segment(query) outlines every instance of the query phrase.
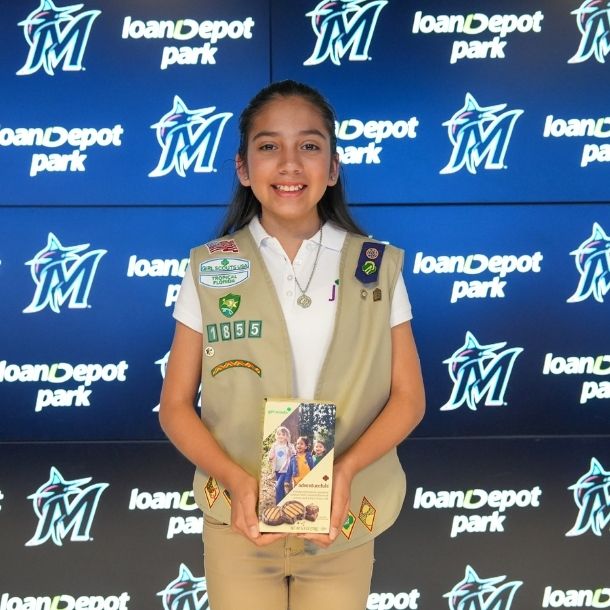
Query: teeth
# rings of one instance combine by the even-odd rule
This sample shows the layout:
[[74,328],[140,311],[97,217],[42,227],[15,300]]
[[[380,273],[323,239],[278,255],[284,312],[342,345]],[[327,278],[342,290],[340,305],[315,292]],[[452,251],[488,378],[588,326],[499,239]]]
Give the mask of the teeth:
[[302,190],[304,187],[304,185],[274,185],[277,190],[289,192],[293,192]]

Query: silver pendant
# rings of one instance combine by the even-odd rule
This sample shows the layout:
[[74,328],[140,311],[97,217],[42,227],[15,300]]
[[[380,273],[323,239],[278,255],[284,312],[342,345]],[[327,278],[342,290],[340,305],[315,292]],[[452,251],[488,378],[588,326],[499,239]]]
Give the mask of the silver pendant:
[[311,305],[312,301],[310,297],[305,294],[301,294],[301,296],[299,296],[297,300],[297,304],[303,308],[307,308]]

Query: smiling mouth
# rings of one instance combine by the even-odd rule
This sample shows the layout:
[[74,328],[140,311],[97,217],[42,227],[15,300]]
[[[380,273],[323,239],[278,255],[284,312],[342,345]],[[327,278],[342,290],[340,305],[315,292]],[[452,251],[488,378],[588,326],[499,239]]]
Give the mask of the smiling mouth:
[[276,185],[272,185],[274,189],[279,191],[286,192],[296,192],[301,191],[306,188],[306,185],[302,184],[294,185],[290,185],[274,184]]

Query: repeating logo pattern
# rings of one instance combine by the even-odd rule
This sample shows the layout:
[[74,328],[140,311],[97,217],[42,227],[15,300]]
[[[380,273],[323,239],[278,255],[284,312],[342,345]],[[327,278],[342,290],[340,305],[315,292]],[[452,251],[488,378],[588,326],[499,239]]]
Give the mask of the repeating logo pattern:
[[233,116],[231,112],[216,112],[216,106],[194,109],[189,109],[180,97],[175,95],[172,109],[151,127],[156,130],[156,137],[162,151],[157,167],[149,173],[149,177],[158,177],[165,176],[174,170],[180,177],[186,177],[186,172],[192,167],[194,172],[207,173],[215,171],[214,163],[224,127],[229,119]]
[[574,10],[571,14],[576,16],[577,25],[581,35],[581,39],[578,50],[573,57],[569,59],[567,63],[581,63],[593,57],[600,63],[605,63],[605,57],[610,51],[610,3],[600,0],[585,0],[578,9]]
[[489,106],[480,106],[476,99],[470,93],[466,93],[464,106],[453,115],[451,119],[442,124],[448,128],[448,136],[453,146],[450,162],[439,172],[443,174],[450,174],[458,171],[465,167],[469,173],[476,174],[479,167],[492,170],[505,169],[505,158],[516,120],[523,114],[523,110],[505,110],[508,104],[501,104]]
[[204,577],[195,577],[186,565],[181,564],[178,577],[167,585],[165,589],[157,594],[162,597],[163,605],[164,610],[209,610],[206,580]]
[[36,287],[35,294],[31,303],[24,309],[22,313],[36,313],[48,306],[54,313],[60,313],[60,308],[67,302],[67,308],[80,309],[90,307],[88,302],[92,283],[102,256],[108,252],[101,249],[85,252],[91,244],[85,244],[64,247],[60,241],[53,233],[49,233],[47,245],[35,255],[33,259],[25,263],[30,266],[31,275]]
[[449,401],[441,407],[442,411],[454,410],[466,404],[469,409],[475,411],[484,398],[486,406],[500,406],[505,404],[504,397],[516,358],[524,349],[519,347],[505,349],[501,351],[507,344],[506,342],[482,345],[471,332],[467,331],[464,345],[460,348],[448,359],[442,362],[448,365],[449,373],[454,385]]
[[455,585],[452,590],[444,595],[448,600],[449,610],[509,610],[511,606],[517,590],[524,582],[520,581],[513,581],[503,582],[507,576],[494,577],[485,579],[480,578],[471,566],[467,566],[464,579]]
[[109,485],[105,483],[97,483],[86,486],[92,481],[91,477],[66,481],[58,469],[51,467],[49,480],[39,487],[38,491],[27,497],[33,501],[34,511],[39,520],[35,534],[32,539],[27,542],[25,546],[35,546],[40,545],[50,539],[56,546],[62,546],[64,540],[68,538],[72,541],[90,541],[90,532],[101,494]]
[[24,36],[29,46],[29,53],[24,65],[16,74],[21,76],[33,74],[42,68],[48,75],[53,76],[57,68],[66,71],[79,71],[84,69],[82,64],[84,54],[94,20],[102,13],[98,10],[90,10],[78,13],[83,8],[83,4],[79,4],[62,7],[56,5],[50,0],[42,0],[39,6],[22,21],[18,25],[23,27]]
[[585,300],[591,296],[598,302],[603,302],[604,296],[610,289],[610,238],[598,223],[594,223],[591,236],[581,243],[579,247],[569,254],[575,256],[575,263],[580,276],[580,280],[576,291],[566,302],[573,303]]
[[311,26],[317,38],[315,48],[311,56],[303,64],[307,66],[318,65],[328,59],[337,66],[341,65],[341,61],[349,52],[348,61],[362,61],[370,59],[369,54],[369,49],[380,12],[384,6],[388,4],[388,0],[322,0],[313,11],[305,15],[311,18]]
[[569,537],[578,536],[590,531],[597,536],[601,536],[603,530],[610,522],[610,471],[605,471],[601,464],[596,458],[592,458],[589,471],[582,476],[575,484],[569,487],[573,492],[574,500],[579,510],[576,521],[571,530],[565,534]]

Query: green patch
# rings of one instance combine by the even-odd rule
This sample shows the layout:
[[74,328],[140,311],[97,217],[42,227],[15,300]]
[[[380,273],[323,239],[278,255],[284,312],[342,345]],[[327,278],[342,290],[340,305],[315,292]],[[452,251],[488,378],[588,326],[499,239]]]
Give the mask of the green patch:
[[222,314],[226,317],[231,318],[236,313],[239,308],[241,301],[241,295],[230,293],[220,298],[219,299],[219,309]]

